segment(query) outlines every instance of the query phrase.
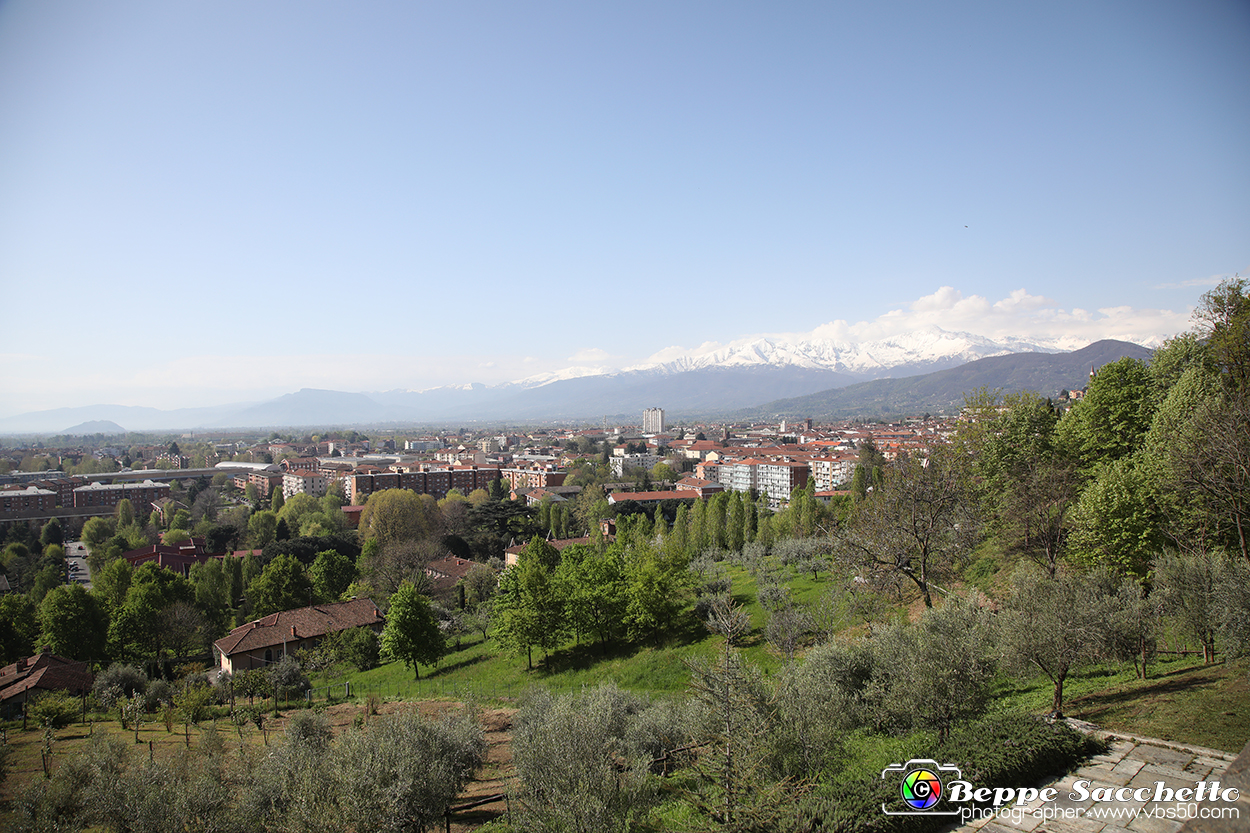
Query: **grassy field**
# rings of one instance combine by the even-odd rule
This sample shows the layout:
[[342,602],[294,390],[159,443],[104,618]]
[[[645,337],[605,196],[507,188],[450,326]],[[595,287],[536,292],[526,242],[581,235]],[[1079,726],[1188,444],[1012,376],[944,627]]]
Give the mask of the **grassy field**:
[[[348,675],[354,694],[379,693],[386,699],[459,698],[471,696],[480,701],[515,705],[528,687],[538,685],[554,691],[571,691],[611,680],[621,687],[658,696],[684,696],[689,676],[685,663],[690,658],[712,656],[722,643],[695,623],[671,635],[664,647],[568,645],[540,662],[541,654],[536,651],[534,671],[527,670],[525,658],[501,650],[492,639],[468,638],[437,667],[421,667],[421,681],[414,681],[411,670],[395,662],[367,672]],[[1250,687],[1245,661],[1204,666],[1193,657],[1172,657],[1151,664],[1147,680],[1138,680],[1131,665],[1096,665],[1074,671],[1065,684],[1065,713],[1109,729],[1236,752],[1250,739]],[[729,566],[736,598],[751,615],[753,628],[742,653],[768,677],[782,668],[786,660],[769,647],[762,634],[766,615],[755,600],[756,582],[746,570]],[[997,684],[993,709],[1048,713],[1053,685],[1044,676],[1023,681],[1001,676]],[[790,588],[799,603],[813,603],[837,580],[824,573],[817,578],[790,573]],[[900,604],[877,613],[895,621],[917,605]]]
[[[475,635],[461,640],[459,649],[453,646],[438,666],[420,666],[420,680],[414,679],[412,670],[396,662],[369,671],[347,674],[339,683],[350,681],[353,693],[378,693],[386,699],[472,696],[485,701],[516,702],[532,684],[556,691],[570,691],[612,680],[621,687],[658,696],[684,694],[689,678],[686,660],[710,656],[720,649],[722,642],[691,617],[686,617],[680,626],[668,634],[663,645],[636,644],[600,646],[591,642],[571,643],[545,657],[539,649],[534,652],[534,670],[528,670],[525,656],[503,651],[495,641]],[[735,599],[750,614],[753,629],[742,645],[743,656],[768,676],[783,667],[785,660],[768,646],[763,633],[767,615],[756,600],[756,583],[749,571],[729,565]],[[789,571],[789,585],[797,603],[810,604],[826,592],[833,580],[825,573],[814,580],[810,574],[795,575]]]

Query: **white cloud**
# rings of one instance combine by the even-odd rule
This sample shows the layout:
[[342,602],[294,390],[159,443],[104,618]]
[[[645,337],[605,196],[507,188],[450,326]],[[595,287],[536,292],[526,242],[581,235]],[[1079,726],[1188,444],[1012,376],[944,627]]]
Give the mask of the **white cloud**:
[[1180,312],[1123,306],[1100,309],[1093,313],[1079,308],[1064,310],[1052,299],[1032,294],[1020,287],[996,302],[979,295],[966,295],[951,287],[943,287],[932,294],[922,297],[904,309],[891,310],[874,320],[848,325],[839,321],[816,328],[812,333],[843,332],[854,341],[874,340],[930,327],[951,331],[962,331],[993,338],[1011,337],[1061,339],[1066,342],[1087,344],[1101,339],[1110,338],[1153,344],[1186,329],[1189,322],[1189,309]]
[[611,363],[617,360],[618,357],[614,357],[605,350],[598,348],[584,348],[577,351],[566,359],[568,361],[580,365],[589,365]]
[[807,332],[785,333],[758,333],[726,342],[706,342],[694,348],[669,346],[645,359],[647,364],[669,362],[685,357],[700,357],[737,343],[763,337],[792,341],[827,340],[847,345],[878,340],[936,327],[946,331],[970,333],[996,339],[1011,337],[1044,340],[1069,349],[1077,349],[1100,339],[1113,338],[1150,346],[1189,328],[1189,309],[1179,312],[1123,306],[1102,308],[1092,312],[1078,307],[1064,310],[1057,301],[1019,288],[994,301],[979,295],[965,295],[954,287],[944,286],[902,308],[887,311],[875,319],[850,323],[842,318],[822,324]]

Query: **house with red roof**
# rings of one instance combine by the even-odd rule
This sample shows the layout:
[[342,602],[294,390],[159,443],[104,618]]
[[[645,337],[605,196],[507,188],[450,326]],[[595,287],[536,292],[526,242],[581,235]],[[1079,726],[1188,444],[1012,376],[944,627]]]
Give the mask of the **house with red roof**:
[[84,662],[76,661],[47,652],[43,652],[31,657],[25,657],[10,665],[0,668],[0,707],[6,707],[13,703],[24,703],[42,691],[63,690],[78,696],[90,691],[95,678]]
[[233,674],[241,670],[265,667],[300,649],[314,647],[326,634],[358,627],[367,627],[380,635],[386,620],[372,600],[365,598],[340,603],[319,605],[274,613],[242,625],[214,643],[214,649],[220,670]]

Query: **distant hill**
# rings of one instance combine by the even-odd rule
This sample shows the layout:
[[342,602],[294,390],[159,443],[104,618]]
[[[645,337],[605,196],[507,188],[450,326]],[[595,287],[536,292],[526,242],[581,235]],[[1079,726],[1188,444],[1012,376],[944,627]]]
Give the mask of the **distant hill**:
[[61,434],[73,436],[98,434],[105,435],[124,435],[127,430],[111,420],[95,420],[82,423],[64,430]]
[[[1003,344],[961,334],[924,331],[910,338],[872,344],[872,349],[838,350],[828,344],[789,345],[771,341],[754,342],[699,359],[625,371],[554,379],[533,379],[492,386],[474,384],[423,391],[397,390],[369,393],[305,389],[262,402],[173,411],[106,405],[38,412],[0,419],[0,433],[54,433],[65,423],[80,423],[62,434],[122,433],[121,422],[133,431],[403,425],[472,421],[612,420],[634,422],[646,407],[663,407],[671,421],[697,419],[839,418],[947,411],[962,404],[964,393],[980,387],[1036,390],[1047,395],[1086,385],[1089,369],[1124,356],[1149,358],[1151,350],[1128,342],[1101,341],[1074,352],[1060,353],[1045,345],[1027,353],[1016,350],[1022,343]],[[964,358],[994,350],[999,354],[956,364]]]
[[[30,412],[0,419],[0,434],[83,434],[82,425],[98,422],[110,422],[116,427],[124,423],[133,432],[183,430],[192,429],[211,424],[225,415],[246,408],[252,403],[234,403],[220,406],[167,410],[137,406],[125,406],[104,404]],[[60,427],[68,424],[76,426],[63,432]]]
[[1091,370],[1124,357],[1148,360],[1153,351],[1139,345],[1115,340],[1103,340],[1069,353],[1021,353],[983,358],[954,368],[914,377],[870,381],[799,397],[778,400],[738,413],[740,419],[811,418],[819,420],[908,414],[952,412],[962,405],[965,394],[983,387],[1011,392],[1031,390],[1046,396],[1057,396],[1061,390],[1083,389],[1087,384]]
[[216,427],[351,425],[383,422],[396,417],[366,394],[313,389],[307,388],[230,414],[217,421]]

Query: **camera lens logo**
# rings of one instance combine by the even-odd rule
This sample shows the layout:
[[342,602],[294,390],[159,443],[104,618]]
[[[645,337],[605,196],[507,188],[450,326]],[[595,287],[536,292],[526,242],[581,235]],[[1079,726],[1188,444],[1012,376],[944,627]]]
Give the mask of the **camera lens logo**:
[[913,770],[907,773],[903,779],[900,788],[901,797],[908,806],[915,810],[922,811],[927,810],[935,806],[941,798],[943,788],[942,783],[936,772],[925,768]]

